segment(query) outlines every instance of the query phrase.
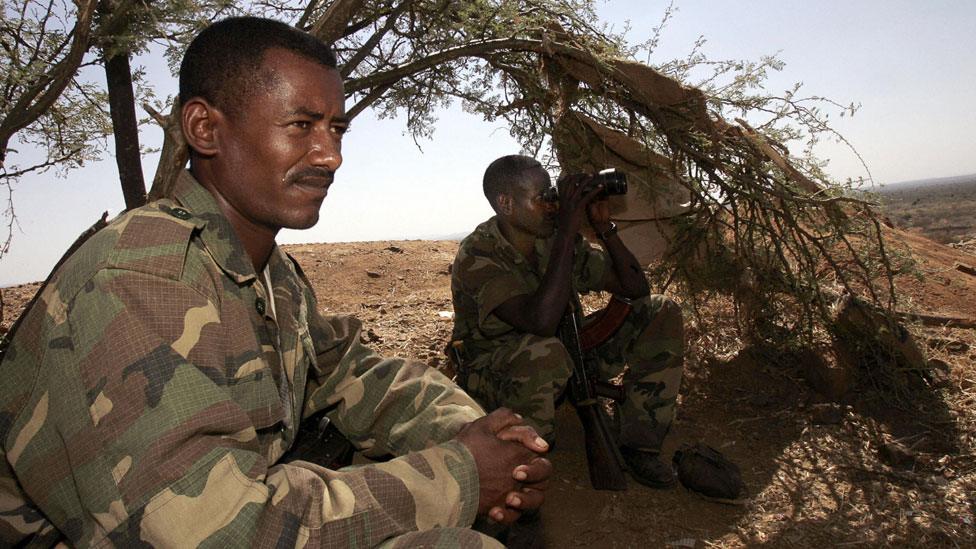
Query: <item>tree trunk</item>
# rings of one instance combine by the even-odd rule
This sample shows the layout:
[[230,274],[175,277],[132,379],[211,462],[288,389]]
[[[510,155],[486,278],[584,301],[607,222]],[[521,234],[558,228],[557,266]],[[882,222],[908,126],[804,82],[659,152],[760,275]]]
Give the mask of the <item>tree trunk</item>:
[[135,110],[133,87],[128,53],[121,52],[105,60],[105,67],[116,154],[116,158],[126,209],[138,208],[146,203],[146,189],[142,171],[137,120]]
[[171,197],[179,174],[185,169],[189,156],[189,150],[182,133],[180,118],[181,114],[181,105],[177,98],[173,104],[169,115],[165,116],[157,112],[149,105],[143,105],[144,109],[153,117],[164,131],[164,140],[157,169],[149,196],[149,200],[155,200],[166,197]]

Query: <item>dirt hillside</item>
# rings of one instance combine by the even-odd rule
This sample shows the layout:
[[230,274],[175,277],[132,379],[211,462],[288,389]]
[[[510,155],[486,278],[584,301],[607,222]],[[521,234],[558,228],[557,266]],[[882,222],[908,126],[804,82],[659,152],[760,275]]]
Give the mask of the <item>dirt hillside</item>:
[[[570,407],[564,405],[559,412],[556,449],[551,456],[556,469],[536,547],[671,547],[976,546],[976,329],[914,324],[912,330],[928,353],[934,376],[918,388],[910,403],[891,402],[863,383],[834,403],[812,390],[795,364],[773,362],[756,350],[743,347],[731,327],[731,310],[718,310],[702,325],[690,322],[689,351],[676,424],[665,448],[668,457],[680,443],[702,441],[717,448],[741,467],[749,498],[739,506],[705,501],[681,487],[660,492],[632,483],[627,493],[595,492],[589,487],[579,425]],[[450,241],[402,241],[287,246],[311,279],[325,313],[353,313],[368,327],[363,340],[384,353],[417,358],[438,369],[446,365],[441,351],[451,332],[449,270],[458,243]],[[918,268],[898,280],[904,310],[936,317],[976,320],[976,276],[964,269],[976,265],[976,256],[904,233],[893,239],[912,250]],[[37,284],[3,289],[6,327],[36,288]]]

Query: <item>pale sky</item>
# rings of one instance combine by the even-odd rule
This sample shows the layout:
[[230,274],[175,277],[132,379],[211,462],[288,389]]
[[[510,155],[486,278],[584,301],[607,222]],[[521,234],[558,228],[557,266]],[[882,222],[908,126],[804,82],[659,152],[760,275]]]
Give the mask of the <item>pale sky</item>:
[[[842,103],[861,102],[861,109],[852,119],[831,117],[834,126],[858,148],[878,184],[976,173],[976,155],[969,129],[976,127],[976,31],[976,2],[943,0],[924,2],[901,0],[770,0],[734,1],[676,0],[677,13],[666,28],[652,64],[686,55],[700,34],[708,40],[703,51],[711,58],[757,59],[762,55],[778,53],[787,66],[769,79],[768,90],[780,92],[799,80],[808,94],[825,96]],[[357,118],[344,142],[344,161],[324,205],[319,225],[307,231],[283,231],[278,238],[281,243],[415,239],[466,232],[492,214],[481,191],[481,176],[489,161],[520,150],[501,124],[488,124],[456,107],[442,114],[432,141],[421,142],[422,152],[404,132],[403,120],[377,121],[366,112]],[[124,207],[114,161],[110,158],[58,179],[53,173],[23,179],[15,188],[14,199],[19,220],[10,254],[0,261],[0,286],[43,279],[67,246],[106,209],[113,216]],[[601,17],[621,31],[629,19],[631,42],[646,40],[663,13],[666,2],[615,0],[598,4]],[[831,161],[827,172],[837,179],[865,175],[856,158],[841,146],[826,144],[818,153]],[[160,96],[176,93],[176,83],[160,62],[142,59]],[[157,127],[148,127],[141,132],[144,144],[157,145],[161,137]],[[143,158],[147,185],[155,172],[155,156]]]

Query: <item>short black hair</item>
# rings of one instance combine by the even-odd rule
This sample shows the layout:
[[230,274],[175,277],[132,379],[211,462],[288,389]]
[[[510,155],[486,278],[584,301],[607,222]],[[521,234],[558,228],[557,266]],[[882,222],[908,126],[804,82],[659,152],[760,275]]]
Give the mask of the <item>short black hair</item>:
[[331,48],[315,37],[287,24],[269,19],[254,17],[232,17],[214,23],[199,33],[190,44],[181,63],[179,77],[179,100],[183,104],[195,97],[200,97],[233,116],[239,113],[243,104],[255,91],[266,89],[272,85],[274,75],[259,74],[264,55],[269,49],[278,48],[293,52],[327,67],[336,68],[337,60]]
[[537,168],[545,170],[541,163],[532,157],[523,155],[507,155],[494,160],[486,169],[483,179],[483,188],[485,196],[496,211],[497,197],[501,194],[510,192],[521,182],[526,171]]

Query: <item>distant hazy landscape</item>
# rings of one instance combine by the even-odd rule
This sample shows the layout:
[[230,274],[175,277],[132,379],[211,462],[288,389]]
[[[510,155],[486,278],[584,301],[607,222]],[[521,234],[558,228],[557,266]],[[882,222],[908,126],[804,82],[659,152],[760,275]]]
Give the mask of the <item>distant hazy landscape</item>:
[[[939,243],[948,244],[976,238],[976,174],[960,176],[908,181],[885,185],[875,192],[881,201],[883,211],[895,226],[918,233]],[[442,240],[459,241],[467,236],[468,232],[425,235],[415,238],[421,240]]]
[[883,209],[890,219],[897,227],[917,232],[935,241],[946,244],[976,238],[976,174],[963,176],[905,182],[883,186],[879,192],[883,205]]

